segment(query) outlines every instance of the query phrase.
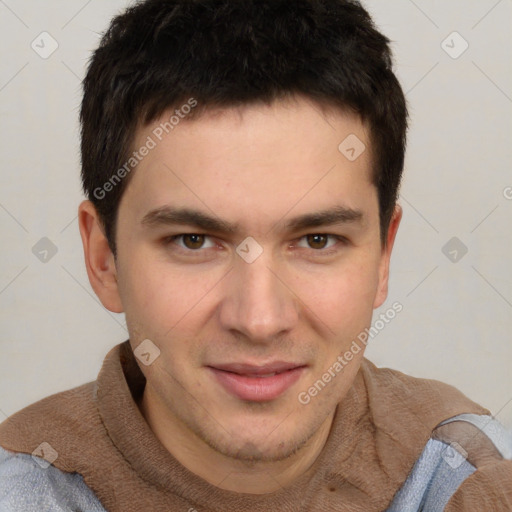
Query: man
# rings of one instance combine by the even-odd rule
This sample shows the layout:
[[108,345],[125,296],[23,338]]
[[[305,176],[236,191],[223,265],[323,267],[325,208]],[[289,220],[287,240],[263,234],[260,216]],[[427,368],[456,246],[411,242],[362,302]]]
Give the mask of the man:
[[[97,381],[49,397],[18,412],[0,425],[0,510],[175,511],[413,511],[512,510],[512,443],[504,428],[482,408],[448,385],[377,368],[363,356],[374,309],[383,305],[387,295],[390,256],[402,213],[397,200],[404,158],[407,113],[403,93],[393,73],[388,42],[358,3],[341,0],[146,0],[115,18],[92,58],[85,81],[82,108],[82,179],[88,199],[79,206],[79,222],[88,274],[92,287],[107,310],[125,313],[130,338],[108,352]],[[384,316],[398,315],[402,305],[394,303]]]

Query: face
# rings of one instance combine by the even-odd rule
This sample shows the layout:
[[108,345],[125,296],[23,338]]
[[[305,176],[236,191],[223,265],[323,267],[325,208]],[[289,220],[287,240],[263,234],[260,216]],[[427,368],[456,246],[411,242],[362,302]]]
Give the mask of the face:
[[[370,178],[371,146],[366,128],[355,115],[339,112],[326,118],[319,107],[301,98],[266,106],[253,106],[207,113],[193,120],[184,120],[160,141],[151,133],[168,115],[139,131],[134,146],[141,147],[150,135],[158,143],[137,166],[119,207],[117,234],[118,255],[115,265],[119,302],[125,312],[133,349],[146,339],[157,356],[150,364],[139,364],[147,379],[146,398],[167,422],[189,432],[218,452],[237,459],[283,460],[306,443],[330,417],[351,385],[363,358],[363,349],[305,405],[304,393],[327,372],[371,321],[373,307],[378,307],[386,296],[389,253],[400,217],[393,217],[388,249],[381,248],[377,191]],[[353,162],[337,148],[351,133],[365,143],[367,149]]]

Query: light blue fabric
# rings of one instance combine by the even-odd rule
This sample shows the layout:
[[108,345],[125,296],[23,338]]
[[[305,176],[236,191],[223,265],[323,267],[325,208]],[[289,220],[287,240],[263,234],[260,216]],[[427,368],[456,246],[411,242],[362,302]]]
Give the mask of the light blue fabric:
[[[106,512],[94,493],[85,483],[81,475],[74,473],[64,473],[53,466],[43,467],[48,464],[42,459],[25,454],[17,454],[6,451],[0,447],[0,512]],[[446,443],[431,439],[427,443],[421,455],[403,486],[397,493],[391,505],[386,512],[442,512],[451,497],[465,479],[473,473],[476,469]],[[489,416],[467,415],[451,418],[443,424],[460,419],[470,422],[485,432],[501,453],[507,455],[512,454],[512,433],[507,431],[501,424]]]
[[438,512],[443,511],[450,498],[463,481],[477,469],[465,460],[456,468],[451,467],[442,456],[450,446],[442,442],[430,439],[408,478],[395,497],[391,505],[386,512]]
[[82,476],[76,473],[65,473],[47,463],[44,459],[26,454],[19,454],[6,451],[0,447],[0,512],[106,512],[94,493],[84,482]]
[[444,421],[439,425],[442,425],[456,421],[464,421],[472,424],[486,434],[486,435],[493,443],[504,459],[512,460],[512,432],[506,430],[505,427],[491,416],[486,415],[466,414],[462,414]]
[[[475,472],[476,468],[466,460],[455,448],[441,441],[430,439],[408,478],[396,495],[391,505],[386,512],[442,512],[455,492],[465,479]],[[486,415],[462,414],[444,421],[439,425],[443,425],[456,421],[464,421],[472,424],[484,432],[493,443],[504,459],[512,460],[512,432],[507,431],[496,419]]]

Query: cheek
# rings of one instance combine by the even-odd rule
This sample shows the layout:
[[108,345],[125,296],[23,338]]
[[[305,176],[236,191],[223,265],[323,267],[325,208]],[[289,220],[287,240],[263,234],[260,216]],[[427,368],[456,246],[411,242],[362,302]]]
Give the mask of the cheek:
[[[166,291],[165,275],[156,267],[152,264],[148,264],[133,257],[126,268],[121,280],[122,284],[121,294],[127,317],[141,320],[144,322],[154,322],[161,317],[162,312],[172,304],[167,304],[168,300],[172,299],[172,294]],[[172,307],[167,311],[173,311]]]
[[187,336],[187,330],[193,330],[194,318],[202,308],[205,298],[214,286],[218,278],[214,272],[200,271],[198,266],[187,268],[174,265],[154,257],[144,257],[133,252],[127,265],[123,266],[120,278],[120,291],[127,320],[134,328],[138,327],[138,332],[144,329],[142,336],[161,340],[170,343],[174,337],[173,333],[180,332],[180,336]]
[[361,255],[347,260],[338,265],[308,273],[298,271],[294,281],[294,285],[301,302],[335,333],[343,332],[348,333],[366,326],[371,319],[378,282],[378,266],[374,259]]

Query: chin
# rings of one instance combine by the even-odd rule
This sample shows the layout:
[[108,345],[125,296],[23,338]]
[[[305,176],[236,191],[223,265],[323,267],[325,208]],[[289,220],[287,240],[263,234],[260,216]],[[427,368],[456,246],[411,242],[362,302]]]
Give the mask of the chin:
[[219,451],[228,457],[247,462],[275,462],[285,460],[298,451],[300,447],[294,441],[289,439],[285,442],[278,442],[270,444],[264,439],[254,439],[250,440],[238,440],[230,445],[226,445],[223,451],[221,446],[217,451]]
[[223,432],[219,437],[219,432],[214,433],[202,431],[200,436],[211,448],[225,456],[248,462],[275,462],[287,459],[298,451],[304,446],[316,431],[316,426],[310,426],[309,430],[303,423],[300,430],[297,429],[297,422],[291,422],[289,417],[285,422],[277,421],[270,427],[267,421],[264,426],[259,427],[254,423],[247,425],[233,428],[232,432]]

